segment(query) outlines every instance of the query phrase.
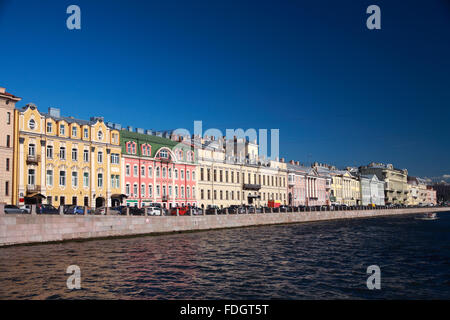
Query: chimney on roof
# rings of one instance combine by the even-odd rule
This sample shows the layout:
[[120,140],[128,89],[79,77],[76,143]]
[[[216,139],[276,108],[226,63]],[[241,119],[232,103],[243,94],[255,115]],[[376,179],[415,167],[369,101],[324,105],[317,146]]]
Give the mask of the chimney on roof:
[[133,132],[133,127],[131,126],[127,126],[127,130],[131,132]]
[[144,129],[140,128],[136,128],[136,132],[142,134],[144,134]]
[[0,93],[5,93],[6,92],[6,88],[2,87],[0,87]]
[[146,130],[146,134],[148,135],[152,135],[152,130]]
[[60,118],[60,109],[58,108],[53,107],[49,107],[48,109],[48,113],[51,117]]
[[295,164],[294,160],[290,160],[289,163],[293,165]]
[[296,161],[296,165],[299,166],[300,166],[300,162],[298,161]]
[[285,161],[285,158],[281,158],[280,161],[282,163],[286,162]]

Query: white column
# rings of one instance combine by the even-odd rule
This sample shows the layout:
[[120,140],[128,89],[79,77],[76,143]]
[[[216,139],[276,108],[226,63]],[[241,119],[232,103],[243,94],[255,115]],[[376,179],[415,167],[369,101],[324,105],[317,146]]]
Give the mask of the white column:
[[96,188],[95,173],[95,164],[94,166],[95,160],[95,147],[90,147],[91,149],[90,161],[91,173],[91,192],[90,199],[91,197],[90,203],[91,207],[95,207],[95,200],[94,196]]
[[22,198],[25,194],[24,177],[25,166],[24,165],[24,160],[25,156],[24,151],[24,138],[19,138],[19,198],[21,197],[20,194],[22,194]]
[[176,206],[175,205],[175,163],[172,163],[172,197],[171,195],[172,201],[172,207]]
[[107,176],[105,180],[106,182],[106,198],[105,205],[107,206],[111,206],[111,193],[110,186],[111,182],[110,175],[110,160],[111,150],[107,148],[106,151],[106,158],[107,167],[106,174]]
[[46,151],[45,153],[46,144],[44,140],[41,140],[41,179],[40,183],[41,187],[41,193],[46,196],[46,181],[45,177],[46,157]]

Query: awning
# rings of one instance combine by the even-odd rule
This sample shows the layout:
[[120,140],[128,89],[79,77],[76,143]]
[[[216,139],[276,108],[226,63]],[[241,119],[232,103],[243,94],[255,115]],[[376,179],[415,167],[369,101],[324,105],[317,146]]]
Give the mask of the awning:
[[45,198],[47,197],[39,193],[33,193],[24,197],[31,198]]
[[112,194],[111,197],[111,199],[116,198],[122,199],[123,198],[127,198],[128,196],[124,194]]

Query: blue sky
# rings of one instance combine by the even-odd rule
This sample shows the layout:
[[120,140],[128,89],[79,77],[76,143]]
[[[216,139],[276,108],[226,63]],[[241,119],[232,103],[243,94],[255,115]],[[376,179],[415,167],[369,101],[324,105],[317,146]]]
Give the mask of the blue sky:
[[[0,28],[2,37],[0,86],[23,98],[19,106],[32,101],[44,111],[50,106],[61,107],[62,114],[85,118],[96,115],[104,116],[106,120],[136,127],[159,129],[193,128],[193,120],[203,120],[203,128],[257,128],[280,128],[280,154],[289,160],[328,162],[339,166],[367,164],[372,161],[393,163],[397,167],[408,168],[411,175],[434,177],[450,174],[449,122],[450,82],[450,2],[445,0],[415,1],[194,1],[106,1],[102,0],[42,1],[0,0]],[[75,3],[81,7],[81,30],[71,31],[66,28],[66,7]],[[376,3],[381,9],[381,30],[366,29],[366,7]]]

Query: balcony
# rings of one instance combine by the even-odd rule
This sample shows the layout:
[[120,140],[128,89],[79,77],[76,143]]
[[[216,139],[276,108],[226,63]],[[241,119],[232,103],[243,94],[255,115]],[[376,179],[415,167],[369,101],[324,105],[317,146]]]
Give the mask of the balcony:
[[27,164],[35,164],[39,163],[41,159],[40,160],[40,155],[29,155],[31,154],[27,155],[27,159],[26,160]]
[[39,185],[27,185],[26,190],[28,194],[35,193],[39,193],[41,190],[41,186]]
[[257,191],[261,189],[261,185],[259,184],[243,184],[243,189],[246,190],[253,190]]

